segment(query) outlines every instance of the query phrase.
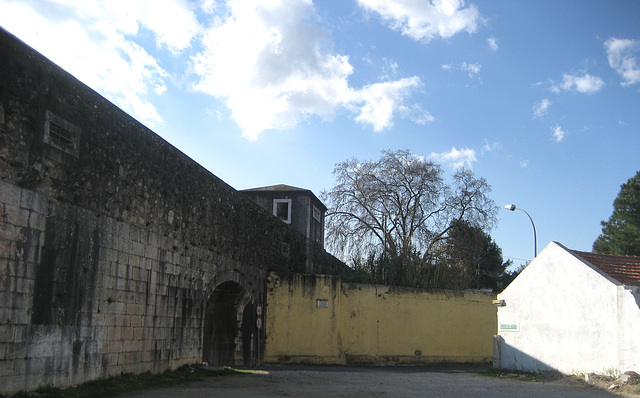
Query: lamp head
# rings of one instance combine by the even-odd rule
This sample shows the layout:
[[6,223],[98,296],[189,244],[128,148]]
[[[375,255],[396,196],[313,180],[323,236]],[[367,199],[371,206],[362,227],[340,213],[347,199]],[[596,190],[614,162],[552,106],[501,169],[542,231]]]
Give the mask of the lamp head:
[[514,204],[508,204],[504,206],[505,208],[506,209],[510,211],[515,211],[516,209],[516,205]]

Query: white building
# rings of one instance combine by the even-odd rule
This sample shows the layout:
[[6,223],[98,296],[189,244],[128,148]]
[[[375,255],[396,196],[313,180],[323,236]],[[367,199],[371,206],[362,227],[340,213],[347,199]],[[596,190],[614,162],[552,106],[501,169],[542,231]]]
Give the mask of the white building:
[[616,375],[629,370],[640,372],[640,257],[606,255],[570,250],[556,242],[551,242],[498,297],[498,332],[495,343],[495,367],[526,371],[542,371],[554,369],[566,374],[594,373]]

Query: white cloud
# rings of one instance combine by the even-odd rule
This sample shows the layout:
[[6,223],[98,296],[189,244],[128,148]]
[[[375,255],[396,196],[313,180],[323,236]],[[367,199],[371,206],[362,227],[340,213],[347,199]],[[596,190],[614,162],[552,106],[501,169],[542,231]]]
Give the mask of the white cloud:
[[478,77],[482,67],[481,64],[473,63],[468,63],[465,61],[460,64],[456,65],[452,63],[442,65],[441,68],[446,71],[459,70],[467,73],[468,77],[472,79]]
[[545,115],[546,114],[548,109],[551,104],[551,102],[549,99],[545,98],[546,99],[542,99],[539,103],[535,104],[533,108],[534,114],[534,118],[537,118]]
[[364,104],[355,120],[361,123],[373,125],[374,131],[380,131],[388,127],[392,126],[392,119],[394,111],[401,107],[403,102],[403,97],[408,94],[410,89],[420,85],[420,79],[416,77],[411,78],[405,78],[398,81],[378,83],[364,87],[358,94]]
[[564,138],[567,132],[563,130],[560,125],[556,125],[552,127],[551,126],[551,131],[553,139],[557,142],[561,142]]
[[149,94],[161,95],[166,89],[165,82],[168,75],[155,58],[132,40],[142,27],[152,32],[158,46],[163,46],[173,52],[187,48],[198,27],[195,16],[182,1],[174,0],[119,1],[107,0],[89,2],[68,0],[29,2],[0,0],[0,24],[79,79],[151,127],[156,123],[162,123],[162,119],[153,105],[148,102]]
[[471,78],[477,77],[477,76],[480,72],[481,68],[481,64],[468,64],[464,61],[461,66],[461,70],[468,72],[468,76]]
[[495,142],[489,143],[485,138],[485,144],[483,147],[482,154],[484,154],[484,152],[490,152],[496,150],[502,149],[502,144],[499,142]]
[[[255,141],[264,130],[291,128],[312,114],[329,119],[338,108],[345,108],[355,113],[358,122],[370,125],[377,131],[391,126],[393,116],[404,106],[404,100],[412,90],[421,84],[418,76],[373,84],[357,89],[349,86],[348,79],[354,70],[347,56],[331,53],[332,42],[314,23],[315,11],[309,0],[274,0],[267,2],[256,0],[231,0],[227,2],[228,17],[208,29],[203,39],[204,50],[192,58],[198,81],[193,85],[195,89],[226,100],[232,116],[248,139]],[[389,63],[389,70],[394,74],[394,63]]]
[[623,79],[622,86],[632,85],[640,82],[640,65],[638,65],[638,57],[640,57],[640,40],[621,39],[611,38],[605,42],[605,46],[608,58],[609,64]]
[[403,105],[399,110],[403,117],[408,118],[415,123],[421,125],[425,125],[435,120],[434,116],[429,112],[425,110],[418,104],[414,104],[409,107]]
[[388,22],[391,28],[399,31],[415,40],[422,40],[427,42],[437,36],[444,38],[449,38],[462,31],[475,32],[481,19],[480,14],[476,6],[472,4],[465,8],[464,0],[440,0],[426,1],[404,0],[357,0],[363,8],[377,13]]
[[456,169],[464,167],[465,165],[470,168],[472,167],[472,163],[476,161],[475,151],[471,149],[467,148],[458,150],[454,147],[452,147],[451,151],[439,154],[432,152],[427,158],[442,163],[446,163],[450,165]]
[[520,165],[522,168],[526,168],[528,166],[529,162],[529,160],[522,160],[521,162],[520,160]]
[[561,83],[552,85],[551,91],[558,93],[561,91],[575,91],[588,94],[598,92],[605,84],[603,80],[599,77],[586,74],[582,76],[563,74],[563,79]]
[[488,39],[488,42],[489,46],[492,51],[497,51],[499,48],[497,41],[497,39],[493,37],[492,37]]

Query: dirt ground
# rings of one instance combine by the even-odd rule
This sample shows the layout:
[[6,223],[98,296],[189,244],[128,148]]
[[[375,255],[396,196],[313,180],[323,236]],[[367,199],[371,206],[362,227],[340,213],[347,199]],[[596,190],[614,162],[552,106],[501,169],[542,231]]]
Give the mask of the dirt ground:
[[408,367],[269,367],[252,370],[248,374],[210,378],[203,381],[165,388],[142,390],[120,396],[130,398],[206,397],[215,398],[245,398],[300,397],[304,398],[359,397],[446,397],[503,398],[563,397],[570,398],[587,397],[640,397],[631,391],[636,385],[627,385],[609,391],[610,381],[591,377],[590,382],[597,383],[598,387],[575,377],[565,377],[558,374],[545,375],[537,381],[522,381],[519,375],[507,375],[500,377],[490,377],[485,374],[488,368],[475,366],[454,366]]

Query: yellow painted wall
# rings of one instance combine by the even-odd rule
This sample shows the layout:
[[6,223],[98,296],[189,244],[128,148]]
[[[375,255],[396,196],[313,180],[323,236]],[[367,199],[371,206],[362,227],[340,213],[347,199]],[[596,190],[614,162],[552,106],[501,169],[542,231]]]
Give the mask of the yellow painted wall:
[[[270,273],[267,283],[267,302],[265,324],[266,331],[265,362],[325,364],[336,364],[345,363],[339,338],[338,316],[337,311],[339,307],[336,302],[341,297],[338,293],[340,282],[336,277],[324,275],[292,274],[287,275]],[[327,300],[327,308],[318,308],[317,300]]]
[[[491,304],[496,295],[470,291],[430,291],[418,289],[358,284],[341,283],[339,277],[324,275],[285,275],[272,273],[268,279],[265,361],[280,363],[386,363],[390,364],[423,363],[490,362],[493,357],[493,339],[497,322],[496,308]],[[328,308],[318,308],[317,299],[327,299]]]

